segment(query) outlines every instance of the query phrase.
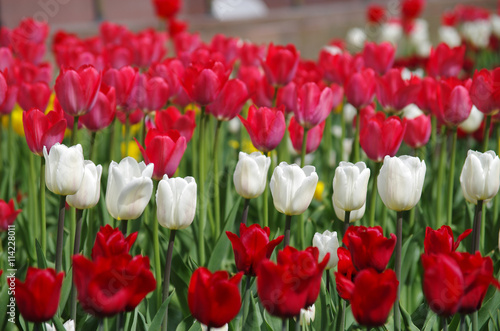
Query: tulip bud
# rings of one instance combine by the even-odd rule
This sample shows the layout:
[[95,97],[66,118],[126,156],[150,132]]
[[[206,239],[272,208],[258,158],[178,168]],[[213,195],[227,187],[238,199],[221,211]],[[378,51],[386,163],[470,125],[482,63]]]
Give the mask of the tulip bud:
[[384,204],[390,209],[397,211],[405,211],[414,207],[420,199],[426,170],[425,162],[416,157],[405,156],[393,157],[385,156],[383,164],[377,179],[377,183],[379,194]]
[[75,146],[68,147],[62,144],[57,143],[52,146],[48,154],[46,146],[43,147],[43,152],[46,164],[45,173],[45,177],[47,188],[52,192],[59,195],[71,195],[76,193],[81,186],[85,171],[84,166],[84,160],[82,146],[79,144]]
[[[364,216],[366,208],[366,202],[360,209],[354,210],[350,212],[349,222],[351,223],[356,221],[360,219]],[[346,220],[345,219],[345,211],[339,207],[334,202],[333,205],[336,216],[342,221]]]
[[355,164],[348,162],[344,162],[342,161],[336,169],[333,181],[333,193],[332,200],[334,205],[345,211],[351,211],[360,209],[365,204],[367,192],[367,188],[370,175],[370,170],[363,161]]
[[282,162],[279,166],[275,168],[270,183],[270,189],[275,207],[278,211],[287,215],[298,215],[304,212],[308,207],[313,197],[318,180],[318,176],[314,166],[306,166],[302,169],[296,164],[289,164]]
[[68,195],[66,199],[67,203],[71,206],[80,209],[88,209],[94,207],[98,203],[100,196],[100,182],[102,171],[102,165],[95,165],[92,161],[86,160],[84,162],[84,174],[81,186],[78,190],[74,195]]
[[339,244],[337,236],[337,232],[332,232],[325,230],[322,234],[318,232],[314,234],[313,241],[313,247],[317,247],[319,251],[318,261],[322,261],[328,252],[331,255],[326,266],[325,269],[330,269],[335,267],[338,263],[339,259],[337,255],[337,249],[339,248]]
[[166,174],[159,183],[157,193],[156,191],[157,214],[158,223],[162,226],[174,230],[178,230],[186,228],[192,223],[196,212],[197,189],[197,185],[193,177],[179,178],[169,178]]
[[267,182],[267,174],[271,161],[270,157],[263,155],[259,152],[248,154],[241,152],[239,154],[239,160],[236,166],[233,178],[235,188],[238,194],[246,199],[250,199],[255,198],[261,195],[265,189]]
[[475,204],[477,204],[478,200],[483,200],[487,202],[493,198],[498,192],[500,184],[500,158],[491,150],[484,153],[470,150],[469,149],[467,157],[460,176],[460,181],[463,194],[466,200]]
[[126,157],[118,163],[112,161],[109,167],[106,197],[106,204],[108,211],[113,218],[120,220],[129,220],[138,218],[141,215],[149,201],[153,190],[153,185],[151,177],[153,173],[154,165],[151,163],[146,166],[143,161],[139,163],[131,157]]

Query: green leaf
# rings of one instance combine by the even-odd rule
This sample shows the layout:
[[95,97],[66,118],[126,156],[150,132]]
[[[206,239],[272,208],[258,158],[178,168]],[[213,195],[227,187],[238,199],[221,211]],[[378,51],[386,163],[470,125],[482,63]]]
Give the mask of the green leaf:
[[[7,315],[9,308],[7,305],[9,302],[8,285],[7,281],[3,282],[4,281],[0,279],[3,283],[3,286],[1,287],[0,298],[0,307],[5,308],[5,312],[1,314],[0,315],[0,329],[4,329],[3,327],[6,322],[9,317],[10,319],[10,315]],[[5,275],[2,278],[6,280]]]
[[264,320],[269,331],[278,331],[282,329],[282,319],[269,315],[267,311],[264,311]]
[[422,329],[424,331],[432,331],[437,320],[438,319],[436,314],[432,312],[429,312],[428,316]]
[[163,318],[167,309],[168,309],[168,305],[172,298],[175,292],[175,288],[174,290],[164,302],[163,302],[151,323],[149,327],[150,330],[160,330],[162,322],[163,322]]
[[255,298],[251,294],[251,292],[249,296],[250,298],[250,303],[249,307],[248,314],[245,321],[244,320],[243,330],[256,330],[260,329],[260,327],[263,321],[258,307],[258,303],[256,303]]
[[177,326],[176,331],[187,331],[195,324],[194,321],[194,317],[193,319],[192,315],[188,315],[187,317],[183,319],[181,323]]
[[67,273],[66,272],[61,289],[60,299],[59,306],[60,311],[63,311],[66,304],[70,295],[71,290],[72,286],[72,273],[71,271]]
[[410,315],[404,308],[401,304],[399,304],[401,313],[402,321],[402,325],[404,326],[404,330],[417,331],[419,331],[419,327],[418,329],[413,323]]
[[66,331],[65,327],[64,326],[59,317],[55,316],[52,319],[52,321],[56,330],[59,331]]
[[411,317],[414,324],[417,328],[422,329],[426,321],[429,311],[430,311],[428,305],[424,302],[412,313]]
[[47,267],[47,262],[45,257],[42,251],[40,244],[36,238],[36,244],[35,242],[36,248],[37,260],[38,268],[41,269],[46,269]]
[[491,286],[488,292],[494,291],[494,294],[485,302],[483,302],[483,305],[478,314],[478,320],[479,328],[482,328],[488,321],[491,317],[496,318],[500,304],[500,292]]

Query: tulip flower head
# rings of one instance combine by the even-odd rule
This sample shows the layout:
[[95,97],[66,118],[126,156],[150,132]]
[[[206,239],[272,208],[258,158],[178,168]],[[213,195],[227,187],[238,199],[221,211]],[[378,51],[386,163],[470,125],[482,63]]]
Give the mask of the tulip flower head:
[[425,162],[416,157],[405,156],[393,157],[386,156],[377,179],[377,186],[379,194],[383,202],[389,209],[397,211],[404,211],[409,210],[417,204],[421,197],[426,170]]
[[21,209],[16,210],[15,208],[14,201],[12,198],[8,203],[3,200],[0,200],[0,232],[3,231],[7,231],[9,227],[9,225],[12,225],[20,212],[21,212]]
[[52,192],[59,195],[72,195],[77,193],[82,183],[85,172],[84,160],[82,148],[80,144],[74,146],[68,147],[62,144],[57,143],[52,146],[49,153],[44,145],[43,150],[46,165],[45,172],[45,176],[47,188]]
[[186,111],[183,116],[178,109],[174,106],[170,106],[165,110],[157,111],[155,117],[155,124],[157,129],[163,132],[166,132],[170,130],[175,130],[179,131],[180,135],[186,138],[186,143],[190,141],[196,126],[195,119],[195,111]]
[[337,250],[339,248],[339,244],[336,231],[332,232],[326,230],[322,233],[318,232],[314,234],[313,241],[313,247],[317,247],[319,251],[319,258],[318,262],[323,260],[325,256],[329,253],[330,257],[328,263],[324,269],[331,269],[337,266],[338,261]]
[[333,193],[332,200],[334,205],[345,211],[352,211],[360,209],[365,204],[367,192],[367,188],[370,175],[370,170],[363,161],[355,164],[342,161],[336,169],[333,181]]
[[466,200],[477,205],[478,200],[489,201],[497,195],[500,185],[500,158],[491,150],[484,153],[470,150],[469,151],[460,176],[462,192]]
[[171,230],[178,230],[186,228],[193,222],[196,210],[197,194],[197,185],[195,179],[192,177],[178,178],[169,178],[165,175],[158,185],[158,189],[156,193],[157,213],[157,218],[160,225]]
[[99,231],[97,234],[91,253],[92,260],[97,260],[100,258],[105,258],[112,259],[119,256],[128,254],[137,237],[138,233],[136,231],[125,238],[123,234],[118,228],[112,228],[109,224],[105,226],[101,226]]
[[[309,154],[317,150],[321,142],[323,135],[326,121],[323,122],[309,129],[307,133],[306,148],[306,154]],[[301,153],[304,133],[305,129],[297,122],[295,116],[291,118],[288,128],[289,133],[291,142],[294,149],[297,153]]]
[[491,71],[484,69],[475,72],[470,89],[470,94],[472,102],[479,110],[485,114],[490,115],[494,113],[500,109],[500,97],[498,93],[498,90],[500,82],[500,69],[498,68]]
[[298,103],[297,107],[294,111],[294,114],[298,123],[305,128],[309,129],[316,126],[324,121],[328,116],[333,108],[334,98],[334,94],[331,88],[327,87],[321,90],[316,83],[309,82],[303,85],[298,91]]
[[268,47],[267,55],[265,61],[260,62],[265,72],[268,82],[272,85],[279,85],[283,86],[290,82],[295,76],[298,66],[300,58],[300,52],[298,52],[293,44],[289,44],[286,46],[276,46],[271,42]]
[[264,191],[267,184],[267,177],[268,171],[271,161],[270,157],[263,155],[259,152],[255,152],[248,154],[241,152],[239,154],[239,159],[233,175],[233,180],[236,191],[239,195],[246,199],[252,199],[261,195]]
[[80,187],[77,192],[73,195],[68,195],[66,198],[67,203],[71,206],[80,209],[88,209],[94,207],[98,202],[100,197],[100,193],[102,168],[101,164],[96,166],[93,162],[89,160],[84,160],[84,174],[82,182]]
[[[361,208],[356,210],[350,211],[350,213],[349,222],[352,223],[356,221],[361,219],[364,215],[366,210],[366,202]],[[333,200],[333,205],[335,213],[338,219],[342,221],[343,223],[345,220],[345,210],[341,209]]]
[[378,45],[372,42],[367,42],[363,49],[363,56],[364,62],[366,67],[372,69],[376,72],[381,75],[385,74],[392,66],[394,62],[396,50],[392,44],[388,42],[383,42]]

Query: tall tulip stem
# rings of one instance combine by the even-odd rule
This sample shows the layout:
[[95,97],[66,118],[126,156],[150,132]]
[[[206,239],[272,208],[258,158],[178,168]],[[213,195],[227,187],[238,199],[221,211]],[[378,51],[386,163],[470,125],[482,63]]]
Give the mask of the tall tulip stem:
[[[436,211],[435,220],[439,222],[441,218],[442,210],[442,200],[443,194],[441,194],[442,190],[445,173],[445,167],[447,162],[446,157],[446,128],[443,126],[441,136],[440,155],[438,169],[437,185],[436,190]],[[437,224],[434,226],[438,226],[441,224]]]
[[284,318],[282,320],[282,331],[286,331],[287,329],[287,320],[288,319]]
[[487,115],[486,117],[486,121],[484,133],[483,144],[483,152],[489,151],[488,150],[489,141],[491,118],[492,117],[491,115]]
[[327,293],[330,293],[330,281],[331,283],[330,273],[329,269],[327,269],[325,270],[326,276],[326,287]]
[[41,156],[40,179],[40,189],[39,193],[40,205],[40,214],[41,220],[40,224],[41,230],[41,246],[43,254],[46,255],[46,211],[45,192],[46,188],[45,179],[45,158]]
[[14,143],[14,136],[13,121],[13,117],[12,112],[9,116],[8,129],[8,154],[10,167],[9,172],[10,170],[9,180],[8,178],[9,186],[9,196],[13,196],[15,194],[14,191],[14,185],[15,173],[17,170],[17,165],[16,167],[17,161],[14,155],[15,148]]
[[[263,211],[264,215],[263,222],[263,226],[265,227],[269,225],[268,204],[268,198],[269,190],[268,185],[268,181],[266,178],[266,182],[263,194]],[[271,157],[271,162],[273,162],[271,152],[268,152],[266,156]],[[273,167],[270,168],[273,169]]]
[[381,168],[382,164],[381,162],[377,162],[376,164],[375,162],[375,168],[374,175],[372,178],[372,186],[370,200],[370,209],[369,220],[369,224],[372,228],[375,224],[375,214],[376,210],[377,192],[377,178]]
[[215,233],[218,237],[221,231],[220,206],[219,180],[218,158],[219,150],[218,146],[220,133],[220,128],[223,121],[217,121],[216,129],[215,134],[214,145],[213,149],[214,153],[213,157],[214,159],[214,168],[213,166],[214,172],[214,204],[215,226]]
[[353,150],[353,155],[351,158],[353,163],[357,163],[360,159],[360,119],[361,115],[359,110],[357,111],[356,122],[356,128],[354,142],[352,152]]
[[296,316],[295,331],[300,331],[301,327],[300,326],[300,313]]
[[341,299],[342,303],[342,309],[340,313],[340,325],[339,329],[340,331],[344,331],[345,329],[345,318],[346,304],[346,300]]
[[[170,277],[173,251],[175,238],[177,230],[171,228],[170,232],[169,241],[167,252],[167,256],[165,268],[164,278],[163,297],[163,301],[167,300],[169,295]],[[168,314],[168,306],[164,316],[163,326],[163,330],[167,330]]]
[[343,236],[344,236],[349,227],[350,217],[351,211],[345,211],[344,222],[343,232]]
[[472,239],[472,246],[471,253],[475,255],[475,252],[479,251],[481,234],[481,227],[483,200],[479,200],[475,208],[475,212],[473,224]]
[[301,149],[301,167],[302,169],[305,165],[305,159],[307,144],[307,137],[309,129],[305,128],[304,128],[302,144]]
[[450,165],[448,181],[448,190],[447,213],[447,225],[450,226],[452,225],[452,212],[454,191],[454,182],[455,164],[456,154],[457,134],[457,130],[455,127],[452,132],[453,139],[452,142],[451,154],[450,161]]
[[292,216],[290,215],[286,215],[285,228],[285,234],[284,243],[284,247],[288,246],[290,241],[290,236],[291,222]]
[[120,229],[125,237],[127,236],[128,228],[128,220],[121,220],[120,223]]
[[91,132],[90,140],[89,153],[89,160],[91,160],[95,162],[93,163],[97,163],[95,160],[95,144],[97,132],[93,131],[94,132]]
[[74,117],[73,126],[71,138],[71,146],[73,146],[75,145],[77,141],[78,129],[78,124],[79,116],[76,116]]
[[[342,109],[340,113],[341,118],[340,119],[341,132],[340,143],[340,160],[343,160],[345,151],[344,148],[344,142],[346,135],[346,123],[344,115],[344,109],[343,105],[344,105],[346,101],[345,97],[344,96],[344,101],[342,105]],[[328,131],[331,131],[331,127],[330,128],[329,126]],[[338,161],[337,164],[339,163]]]
[[448,331],[448,327],[447,320],[445,317],[442,317],[442,321],[443,331]]
[[56,268],[56,273],[59,273],[62,269],[63,242],[64,231],[64,227],[65,211],[66,196],[62,195],[60,197],[59,206],[58,229],[57,235],[56,256],[55,266]]
[[[159,308],[161,304],[162,300],[162,292],[161,287],[162,289],[161,265],[159,239],[159,223],[157,219],[157,212],[150,218],[152,223],[153,231],[153,240],[154,258],[155,276],[157,281],[156,286],[156,299],[157,307]],[[153,195],[156,194],[158,186],[158,180],[153,180]],[[157,207],[155,198],[152,198],[153,206]],[[148,210],[149,206],[145,209]],[[157,210],[154,207],[153,210]]]
[[[74,244],[73,255],[79,254],[80,250],[80,243],[82,226],[83,218],[83,210],[79,209],[76,209],[76,228],[74,240]],[[71,292],[71,319],[76,323],[77,302],[76,289],[73,283],[72,285]]]
[[127,157],[129,154],[129,150],[130,132],[130,119],[128,114],[126,115],[125,128],[125,137],[124,141],[125,145],[125,151],[123,157]]
[[202,266],[205,264],[205,245],[204,238],[205,228],[207,217],[207,209],[205,193],[205,156],[206,152],[204,147],[206,119],[205,108],[203,105],[201,108],[201,122],[199,134],[198,148],[199,158],[199,188],[200,186],[199,197],[200,205],[199,212],[198,249],[199,265]]
[[397,215],[397,225],[396,229],[397,241],[396,246],[395,267],[396,275],[399,282],[397,293],[397,298],[394,304],[394,330],[401,330],[401,319],[399,306],[401,286],[401,262],[402,240],[402,234],[403,212],[398,210]]
[[244,201],[244,205],[243,210],[241,222],[242,223],[246,225],[247,225],[247,221],[249,208],[250,199],[245,199]]

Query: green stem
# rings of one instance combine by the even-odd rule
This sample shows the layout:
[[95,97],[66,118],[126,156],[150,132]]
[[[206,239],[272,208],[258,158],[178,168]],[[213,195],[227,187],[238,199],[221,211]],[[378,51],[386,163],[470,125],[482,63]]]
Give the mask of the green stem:
[[461,314],[460,319],[460,329],[458,330],[463,331],[467,330],[466,329],[466,325],[467,327],[466,323],[465,316],[464,314]]
[[66,196],[62,195],[60,197],[59,206],[58,229],[57,235],[56,256],[55,269],[56,267],[56,273],[59,273],[62,269],[63,242],[64,232],[65,207]]
[[128,230],[128,220],[120,220],[120,229],[122,232],[125,238],[127,236]]
[[[155,276],[157,280],[156,295],[156,299],[157,307],[159,308],[161,304],[162,300],[162,294],[161,287],[162,289],[161,260],[160,256],[159,235],[159,223],[157,219],[156,212],[151,219],[153,223],[153,238],[154,258]],[[159,184],[158,180],[153,180],[153,194],[156,194],[158,185]],[[153,205],[156,206],[156,201],[153,197]],[[155,210],[156,208],[152,209]]]
[[213,176],[214,174],[214,204],[215,226],[215,234],[217,237],[220,233],[221,224],[220,213],[220,203],[219,180],[218,157],[219,151],[218,144],[220,133],[220,129],[222,122],[218,120],[217,122],[215,134],[214,145],[213,149],[214,167],[213,166],[214,171]]
[[[167,256],[165,268],[164,280],[163,297],[163,301],[167,300],[169,295],[170,275],[171,272],[172,258],[175,237],[177,230],[171,228],[170,233],[169,242],[167,252]],[[168,306],[164,316],[163,326],[163,330],[167,331],[168,317]]]
[[342,105],[342,109],[340,113],[341,118],[340,119],[341,130],[340,147],[340,154],[338,158],[337,159],[337,164],[344,159],[344,152],[345,154],[344,147],[344,143],[346,135],[346,124],[344,116],[344,108]]
[[245,199],[244,201],[244,205],[243,210],[241,223],[247,225],[247,221],[249,208],[250,199]]
[[454,190],[454,180],[455,164],[456,154],[457,134],[457,130],[455,127],[452,132],[453,141],[452,144],[450,161],[450,167],[448,179],[448,192],[447,215],[447,225],[450,226],[452,225],[452,214]]
[[97,132],[91,132],[90,140],[89,155],[89,160],[91,160],[97,163],[95,159],[95,144]]
[[[37,196],[36,181],[37,176],[35,166],[35,159],[34,161],[35,156],[32,152],[29,155],[29,181],[28,185],[29,189],[29,213],[28,215],[35,224],[39,224],[39,209]],[[38,227],[34,227],[34,236],[30,236],[30,242],[28,243],[33,254],[32,256],[36,256],[34,238],[40,237],[40,232],[39,234],[40,229]]]
[[73,128],[71,138],[71,146],[75,145],[77,141],[78,129],[78,124],[79,116],[75,116],[74,119]]
[[199,134],[198,150],[199,158],[199,179],[200,177],[199,186],[200,187],[199,196],[200,205],[199,212],[199,229],[198,234],[199,236],[198,241],[198,245],[199,265],[202,266],[205,264],[205,239],[204,241],[205,228],[207,217],[207,210],[205,200],[206,199],[205,192],[205,156],[206,152],[204,146],[205,132],[206,116],[205,112],[205,108],[206,107],[202,106],[201,111],[201,122]]
[[492,117],[491,115],[487,115],[486,117],[486,121],[484,134],[483,145],[483,152],[485,152],[488,150],[489,140],[490,131],[491,117]]
[[376,162],[375,164],[375,168],[374,175],[372,178],[372,186],[370,198],[370,205],[369,224],[372,228],[375,224],[375,214],[376,210],[377,194],[377,178],[381,168],[382,164],[381,162]]
[[345,211],[344,221],[343,236],[343,238],[345,234],[349,227],[350,217],[351,211]]
[[128,113],[126,116],[125,127],[125,141],[124,139],[125,147],[125,151],[123,156],[122,154],[122,158],[127,157],[129,154],[129,150],[130,132],[130,121]]
[[124,329],[125,321],[126,317],[125,312],[120,312],[117,317],[117,321],[116,326],[117,331],[123,331]]
[[92,208],[88,210],[87,215],[87,225],[88,231],[87,231],[85,253],[86,256],[90,256],[92,247],[93,246],[96,235],[94,232],[94,224],[96,221],[93,216],[94,212],[94,208]]
[[285,247],[289,245],[290,240],[290,236],[291,222],[292,216],[290,215],[286,215],[285,228],[284,246]]
[[[268,196],[269,192],[268,185],[268,181],[266,180],[265,188],[263,194],[263,215],[264,213],[263,222],[263,226],[265,227],[269,226],[268,204]],[[271,161],[272,163],[272,159],[271,152],[268,152],[266,156],[271,157]]]
[[442,321],[443,331],[448,331],[448,326],[447,321],[445,317],[442,317]]
[[287,320],[286,318],[282,318],[282,331],[286,331],[288,329],[287,326]]
[[356,122],[355,139],[353,145],[353,157],[351,158],[353,163],[355,163],[359,162],[360,158],[360,112],[359,110],[357,111]]
[[304,127],[303,136],[303,137],[301,149],[301,167],[303,168],[305,165],[305,158],[307,146],[307,137],[309,129],[305,128]]
[[247,316],[245,315],[248,309],[250,302],[250,286],[251,276],[247,275],[244,277],[246,278],[246,282],[244,294],[244,303],[242,315],[242,325],[245,325],[245,320]]
[[472,240],[472,248],[471,253],[474,254],[475,252],[479,251],[480,243],[480,235],[482,215],[484,213],[482,212],[483,206],[483,200],[478,200],[475,209],[475,214],[473,223]]
[[41,246],[44,256],[46,256],[46,207],[45,194],[46,190],[45,177],[45,158],[41,156],[41,166],[39,175],[40,177],[40,186],[39,190],[40,206],[40,214],[41,220],[40,224],[41,234]]
[[[79,209],[76,209],[76,218],[77,222],[74,240],[74,246],[73,255],[79,254],[80,250],[80,245],[81,233],[83,218],[83,210]],[[71,294],[71,315],[70,313],[71,318],[76,324],[77,302],[77,295],[75,286],[72,283]]]
[[478,323],[478,313],[477,311],[471,314],[472,327],[472,331],[477,331],[479,330]]
[[13,132],[14,134],[12,118],[12,114],[13,113],[9,114],[9,119],[8,142],[8,151],[10,168],[9,185],[9,196],[11,197],[15,195],[14,188],[15,171],[17,170],[17,161],[15,157],[14,156],[15,147],[14,146],[14,137]]
[[119,126],[117,119],[115,118],[111,124],[110,127],[111,132],[110,133],[111,137],[110,138],[110,152],[109,154],[110,162],[114,160],[115,159],[116,151],[117,131],[117,126]]
[[326,277],[326,287],[327,293],[330,293],[330,286],[331,280],[330,273],[329,269],[325,269]]
[[341,299],[342,301],[342,309],[340,319],[340,325],[339,329],[340,331],[344,331],[345,329],[346,305],[346,300]]
[[300,313],[296,316],[295,331],[300,331]]
[[436,212],[435,219],[438,223],[436,226],[440,226],[439,221],[441,219],[442,211],[442,204],[443,196],[442,191],[445,172],[446,162],[447,164],[446,155],[446,128],[442,127],[441,139],[440,154],[438,172],[437,184],[436,193],[437,193],[436,198]]
[[330,158],[330,154],[332,150],[332,136],[331,132],[332,122],[332,115],[331,110],[325,121],[325,126],[326,130],[325,130],[323,139],[324,143],[324,147],[325,155],[324,160],[325,160],[324,164],[324,168],[325,170],[323,171],[324,177],[329,177],[330,173],[329,166]]
[[431,151],[435,151],[435,149],[437,141],[437,120],[436,116],[431,116],[431,140],[430,138],[431,144],[430,143],[431,149]]
[[148,114],[146,111],[142,120],[141,140],[142,147],[143,146],[145,146],[145,140],[147,132],[146,126],[146,122]]
[[397,215],[397,226],[396,233],[397,237],[395,263],[395,269],[397,278],[399,282],[397,293],[397,298],[394,304],[394,330],[401,331],[401,319],[399,306],[401,287],[402,287],[401,280],[401,261],[402,239],[402,232],[403,212],[398,210]]

